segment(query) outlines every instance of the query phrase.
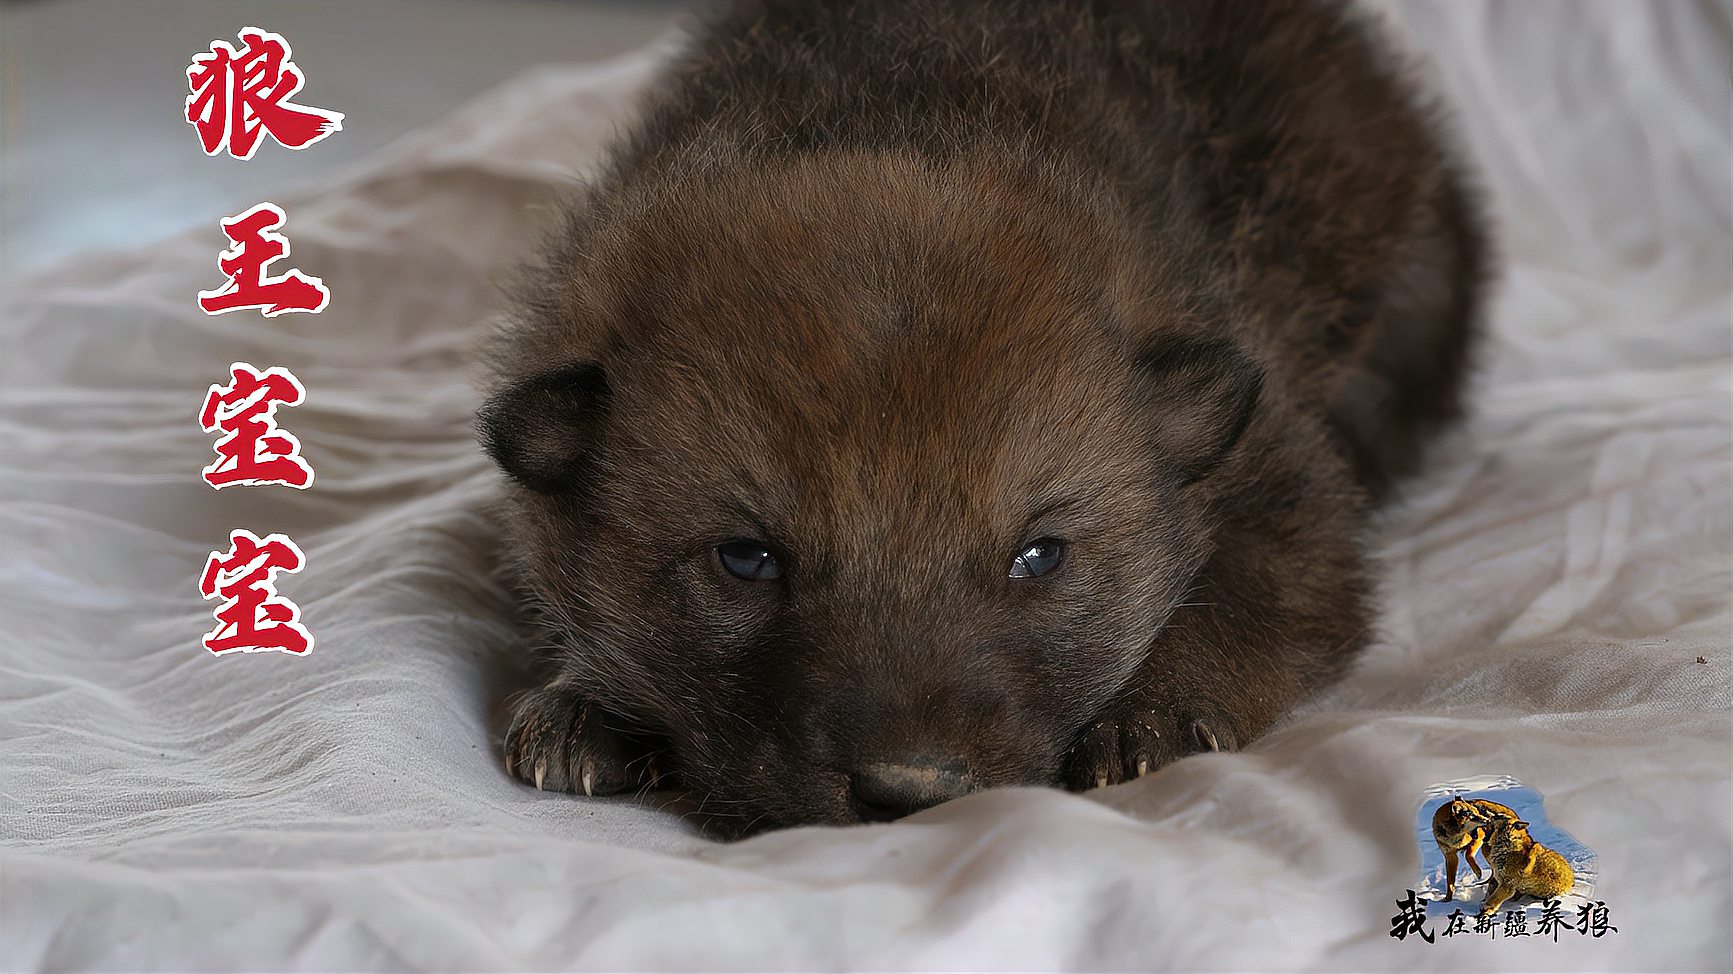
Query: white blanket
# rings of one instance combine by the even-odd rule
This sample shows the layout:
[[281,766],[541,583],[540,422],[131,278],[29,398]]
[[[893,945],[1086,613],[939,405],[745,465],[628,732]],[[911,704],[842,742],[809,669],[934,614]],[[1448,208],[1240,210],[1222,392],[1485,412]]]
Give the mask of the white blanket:
[[[0,334],[0,825],[5,843],[0,965],[8,969],[1431,969],[1725,969],[1733,902],[1730,820],[1730,351],[1729,8],[1713,4],[1429,2],[1392,8],[1392,22],[1434,61],[1484,175],[1508,259],[1469,421],[1447,437],[1381,527],[1386,606],[1379,640],[1346,681],[1243,753],[1192,757],[1138,782],[1082,796],[1037,789],[984,793],[887,826],[785,831],[726,846],[705,839],[658,802],[539,793],[507,778],[499,756],[497,697],[513,680],[510,597],[497,578],[497,532],[485,511],[496,482],[468,434],[474,346],[501,305],[496,286],[574,176],[592,165],[659,55],[532,71],[315,194],[284,198],[294,266],[323,278],[335,297],[322,315],[204,317],[193,299],[216,284],[217,227],[22,280],[7,295]],[[1618,931],[1602,937],[1391,939],[1395,900],[1419,883],[1413,812],[1426,786],[1446,779],[1508,773],[1545,794],[1547,815],[1599,854],[1595,893]],[[214,439],[197,429],[198,404],[233,361],[291,367],[310,389],[307,404],[279,412],[319,474],[313,489],[210,489],[198,479]],[[195,576],[233,527],[289,533],[307,552],[309,568],[280,582],[319,641],[311,657],[208,655],[198,641],[212,623]]]

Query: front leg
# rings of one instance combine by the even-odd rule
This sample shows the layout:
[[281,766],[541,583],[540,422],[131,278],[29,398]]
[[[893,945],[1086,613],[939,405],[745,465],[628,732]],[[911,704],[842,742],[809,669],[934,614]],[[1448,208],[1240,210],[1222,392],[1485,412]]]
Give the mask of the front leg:
[[1133,780],[1189,754],[1211,751],[1233,751],[1239,747],[1232,723],[1214,707],[1202,700],[1177,700],[1163,693],[1135,692],[1125,696],[1101,718],[1091,724],[1067,756],[1066,785],[1074,790],[1087,790]]
[[1520,871],[1523,876],[1532,876],[1534,872],[1540,850],[1538,843],[1531,843],[1522,868]]
[[1454,888],[1458,866],[1458,850],[1454,849],[1444,850],[1445,860],[1446,884],[1446,898],[1454,900]]
[[1335,677],[1364,641],[1370,625],[1364,578],[1351,532],[1322,532],[1293,527],[1280,533],[1268,523],[1225,533],[1185,603],[1173,612],[1129,686],[1080,737],[1067,759],[1066,783],[1077,791],[1138,778],[1191,753],[1234,750],[1256,738],[1306,696]]
[[1513,887],[1505,883],[1495,875],[1494,879],[1482,904],[1480,914],[1484,916],[1494,914],[1515,892]]
[[1467,851],[1466,860],[1473,870],[1477,880],[1483,877],[1482,868],[1475,862],[1475,855],[1481,851],[1486,835],[1485,829],[1476,829],[1472,835],[1471,843]]
[[605,709],[586,700],[572,684],[557,679],[524,695],[514,706],[511,723],[504,740],[507,772],[539,789],[578,792],[587,795],[606,795],[657,785],[661,776],[655,752],[645,743],[623,732],[621,721]]

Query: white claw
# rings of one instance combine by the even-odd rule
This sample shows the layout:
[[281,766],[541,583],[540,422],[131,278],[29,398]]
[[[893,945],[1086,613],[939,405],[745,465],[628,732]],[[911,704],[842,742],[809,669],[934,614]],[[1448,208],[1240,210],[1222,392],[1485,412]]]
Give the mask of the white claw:
[[1149,769],[1149,763],[1147,759],[1139,759],[1137,763],[1137,776],[1141,777],[1147,774]]
[[586,769],[582,776],[582,785],[584,793],[586,797],[593,797],[592,788],[593,774],[590,770]]
[[546,766],[545,758],[537,762],[534,772],[534,782],[537,790],[542,790],[543,782],[545,776]]
[[1098,773],[1095,779],[1095,784],[1097,788],[1105,788],[1108,783],[1108,774],[1104,773]]

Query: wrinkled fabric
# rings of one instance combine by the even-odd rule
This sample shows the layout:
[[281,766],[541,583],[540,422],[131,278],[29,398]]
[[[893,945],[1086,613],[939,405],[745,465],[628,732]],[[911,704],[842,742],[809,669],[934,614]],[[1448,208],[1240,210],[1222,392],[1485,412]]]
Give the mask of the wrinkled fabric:
[[[0,833],[4,846],[0,949],[5,969],[133,970],[628,969],[1722,969],[1731,955],[1730,645],[1733,533],[1730,408],[1729,8],[1715,4],[1461,2],[1380,7],[1449,102],[1494,214],[1505,262],[1467,421],[1444,437],[1377,526],[1384,606],[1374,644],[1348,678],[1243,752],[1192,757],[1139,781],[1082,796],[1029,788],[983,793],[886,826],[783,831],[728,845],[701,837],[657,796],[595,800],[534,791],[507,778],[499,754],[499,699],[521,675],[491,502],[499,487],[469,434],[478,344],[504,306],[500,286],[623,119],[666,47],[601,64],[534,69],[312,194],[283,197],[294,265],[325,280],[334,298],[322,315],[204,317],[193,298],[217,284],[213,230],[83,259],[15,284],[0,315]],[[1616,935],[1394,941],[1395,901],[1419,882],[1413,818],[1423,789],[1446,779],[1505,773],[1542,792],[1550,819],[1593,848]],[[197,597],[197,572],[235,527],[290,534],[307,553],[308,569],[279,582],[319,641],[311,657],[212,657],[198,645],[213,606]],[[210,489],[198,479],[212,446],[195,419],[204,390],[236,361],[290,367],[309,388],[307,403],[279,413],[318,473],[313,489]]]

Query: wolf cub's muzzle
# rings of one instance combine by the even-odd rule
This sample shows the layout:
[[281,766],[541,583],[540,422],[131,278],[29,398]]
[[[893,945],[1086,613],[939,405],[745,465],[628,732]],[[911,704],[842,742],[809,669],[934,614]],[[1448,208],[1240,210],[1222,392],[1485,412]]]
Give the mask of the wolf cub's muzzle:
[[849,776],[851,797],[863,821],[890,821],[962,796],[977,789],[978,784],[961,760],[917,755],[898,762],[875,762],[866,764]]

